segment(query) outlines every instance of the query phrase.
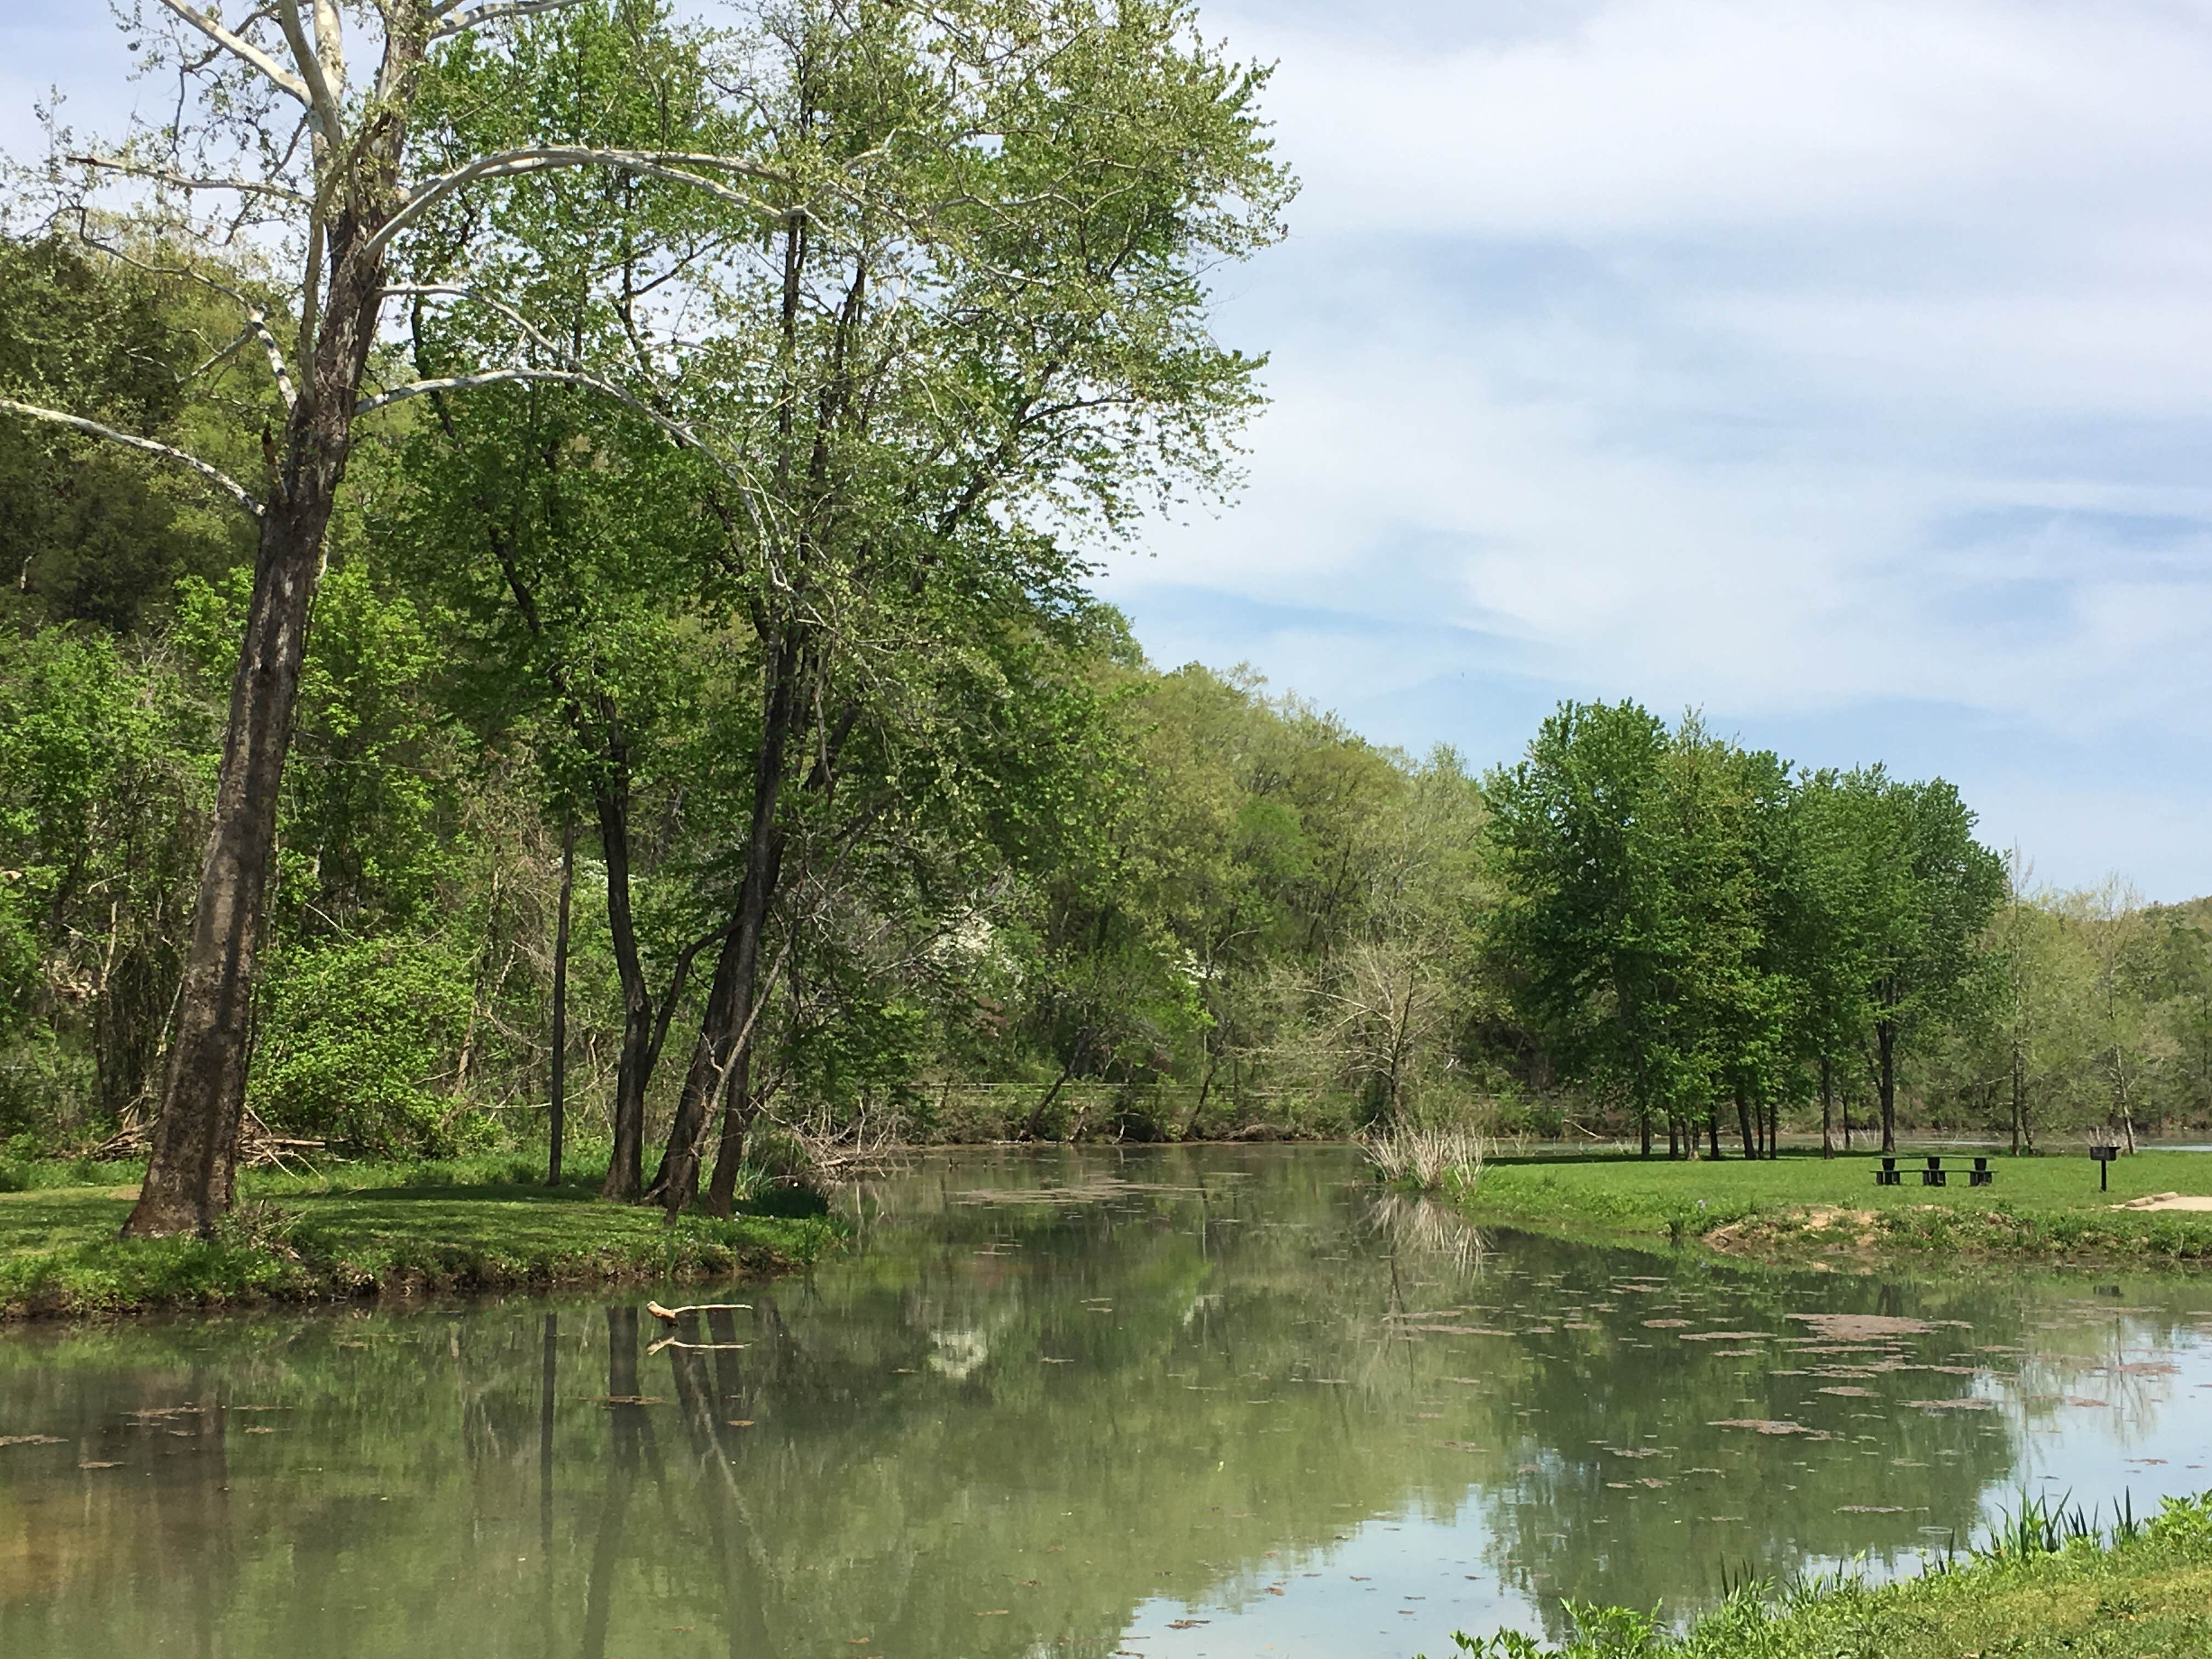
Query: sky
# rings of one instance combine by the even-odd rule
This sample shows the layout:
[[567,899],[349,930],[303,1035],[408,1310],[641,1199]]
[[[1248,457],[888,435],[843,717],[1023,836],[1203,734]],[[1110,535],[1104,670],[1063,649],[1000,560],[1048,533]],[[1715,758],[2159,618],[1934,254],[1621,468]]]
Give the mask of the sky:
[[[1105,553],[1099,582],[1156,663],[1250,666],[1413,754],[1447,743],[1479,767],[1511,759],[1559,700],[1633,697],[1813,766],[1873,762],[1959,785],[1990,845],[2022,851],[2043,882],[2087,886],[2115,873],[2159,900],[2212,888],[2212,0],[1217,0],[1200,19],[1237,56],[1277,64],[1266,99],[1282,156],[1304,181],[1285,244],[1217,278],[1217,333],[1271,358],[1241,493],[1225,508],[1155,526],[1138,550]],[[71,119],[111,131],[137,94],[103,7],[0,0],[0,147],[36,154],[30,103],[60,84]]]

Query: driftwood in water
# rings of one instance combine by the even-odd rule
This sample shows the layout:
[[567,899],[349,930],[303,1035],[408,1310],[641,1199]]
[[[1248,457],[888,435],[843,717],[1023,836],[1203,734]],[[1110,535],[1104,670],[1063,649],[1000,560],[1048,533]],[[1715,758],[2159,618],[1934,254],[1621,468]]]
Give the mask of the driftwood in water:
[[672,1309],[665,1307],[654,1300],[647,1302],[645,1310],[649,1316],[671,1325],[684,1315],[720,1311],[751,1310],[751,1304],[694,1304]]

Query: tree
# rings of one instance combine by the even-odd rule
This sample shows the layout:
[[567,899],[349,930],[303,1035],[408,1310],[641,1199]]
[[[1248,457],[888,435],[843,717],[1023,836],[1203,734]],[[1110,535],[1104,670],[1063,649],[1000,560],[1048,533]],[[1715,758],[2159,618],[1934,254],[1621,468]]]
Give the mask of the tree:
[[[613,168],[702,193],[745,215],[788,223],[809,204],[789,190],[771,210],[736,181],[769,182],[761,168],[736,155],[615,153],[587,144],[550,143],[443,156],[438,170],[422,170],[411,149],[417,106],[435,60],[544,7],[520,0],[381,0],[375,6],[278,0],[229,24],[180,0],[162,0],[169,27],[142,36],[149,64],[177,71],[185,95],[173,125],[138,130],[112,152],[66,150],[54,161],[62,216],[94,234],[93,190],[100,180],[126,180],[143,194],[141,228],[108,247],[120,259],[158,246],[162,270],[201,283],[236,305],[239,348],[261,354],[270,370],[260,405],[245,410],[246,430],[260,428],[264,465],[256,490],[200,456],[66,409],[0,398],[0,409],[119,444],[190,469],[255,521],[255,578],[232,687],[223,755],[148,1176],[125,1231],[138,1237],[209,1230],[232,1200],[238,1127],[245,1097],[258,943],[274,850],[279,793],[325,544],[362,416],[416,395],[521,379],[604,385],[579,368],[507,363],[364,394],[398,247],[457,193],[554,170]],[[245,233],[258,236],[289,265],[289,278],[246,286],[228,280],[207,254]],[[376,70],[361,82],[349,75],[348,15],[376,55]],[[441,282],[466,284],[471,251],[453,248]],[[236,205],[202,215],[210,197]]]
[[1895,1097],[1899,1048],[1914,1033],[1966,1008],[1989,988],[1980,939],[2006,892],[2003,862],[1972,837],[1975,817],[1950,784],[1939,779],[1913,785],[1897,781],[1878,765],[1845,773],[1835,785],[1849,870],[1844,883],[1856,896],[1864,931],[1862,963],[1871,1053],[1867,1058],[1878,1094],[1884,1152],[1895,1149]]
[[1226,483],[1225,437],[1255,402],[1255,363],[1206,333],[1205,270],[1272,240],[1291,185],[1272,157],[1255,105],[1265,72],[1228,64],[1199,42],[1188,9],[1154,0],[1030,8],[966,0],[949,8],[802,6],[763,14],[734,78],[763,89],[759,131],[793,204],[810,179],[865,171],[865,185],[785,216],[764,258],[723,272],[717,302],[726,335],[708,364],[727,388],[711,406],[744,434],[730,447],[757,460],[749,496],[759,558],[728,586],[727,604],[748,628],[757,738],[738,871],[702,1018],[653,1190],[673,1210],[696,1193],[712,1109],[723,1104],[710,1209],[726,1210],[752,1104],[748,1079],[775,903],[794,843],[835,814],[859,757],[894,752],[902,684],[929,673],[964,609],[1023,594],[1044,603],[1079,570],[1070,532],[1126,528],[1139,507],[1186,489],[1211,493]]

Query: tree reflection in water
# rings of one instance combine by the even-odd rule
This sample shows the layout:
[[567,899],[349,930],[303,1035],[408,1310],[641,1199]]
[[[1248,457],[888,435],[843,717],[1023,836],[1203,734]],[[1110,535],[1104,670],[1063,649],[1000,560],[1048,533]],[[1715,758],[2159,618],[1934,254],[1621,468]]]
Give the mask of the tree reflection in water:
[[[1112,1653],[1137,1620],[1153,1658],[1268,1644],[1438,1650],[1455,1621],[1546,1617],[1561,1595],[1686,1611],[1717,1589],[1705,1562],[1775,1573],[1863,1551],[1908,1562],[1932,1528],[1962,1532],[2054,1446],[2089,1455],[2136,1502],[2204,1480],[2179,1401],[2211,1376],[2194,1321],[2212,1315],[2212,1286],[2148,1280],[2117,1305],[2065,1280],[2016,1273],[1914,1282],[1790,1273],[1476,1229],[1437,1200],[1376,1194],[1336,1149],[1167,1148],[1123,1153],[1050,1150],[936,1159],[874,1188],[865,1246],[753,1301],[756,1312],[686,1316],[648,1361],[634,1297],[349,1310],[13,1334],[0,1344],[0,1437],[53,1436],[0,1447],[0,1652],[94,1659],[163,1644],[236,1659],[466,1651],[483,1659],[880,1652],[899,1658]],[[1796,1316],[1820,1310],[1919,1320],[1927,1329],[1873,1341],[1826,1340]],[[1376,1616],[1377,1574],[1424,1600]]]

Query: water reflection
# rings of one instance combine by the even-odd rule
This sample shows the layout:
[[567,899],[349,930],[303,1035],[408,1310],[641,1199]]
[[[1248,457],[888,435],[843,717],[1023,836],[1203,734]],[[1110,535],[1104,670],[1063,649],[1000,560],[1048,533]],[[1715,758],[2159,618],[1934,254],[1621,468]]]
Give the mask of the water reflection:
[[1451,1626],[1554,1621],[1559,1595],[1688,1609],[1717,1589],[1721,1566],[1775,1572],[1860,1554],[1902,1563],[2045,1474],[2086,1498],[2212,1486],[2202,1433],[2178,1404],[2212,1376],[2203,1340],[2212,1289],[2185,1279],[2131,1283],[2118,1302],[2080,1282],[2005,1273],[1925,1283],[1753,1272],[1473,1228],[1448,1207],[1364,1190],[1348,1157],[1322,1149],[1168,1149],[949,1157],[859,1193],[864,1245],[811,1279],[750,1293],[753,1306],[641,1327],[635,1298],[295,1315],[9,1335],[1,1346],[0,1651],[102,1658],[121,1647],[228,1655],[893,1656],[1437,1652]]

